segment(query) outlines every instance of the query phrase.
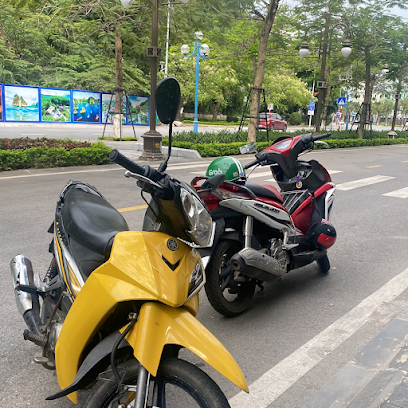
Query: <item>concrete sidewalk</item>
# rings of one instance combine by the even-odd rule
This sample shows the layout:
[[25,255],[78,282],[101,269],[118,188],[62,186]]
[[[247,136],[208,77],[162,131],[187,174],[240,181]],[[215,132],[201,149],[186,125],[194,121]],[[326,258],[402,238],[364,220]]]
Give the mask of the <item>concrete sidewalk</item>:
[[311,398],[301,408],[385,408],[408,408],[408,313],[404,312],[399,315],[387,325],[348,363]]

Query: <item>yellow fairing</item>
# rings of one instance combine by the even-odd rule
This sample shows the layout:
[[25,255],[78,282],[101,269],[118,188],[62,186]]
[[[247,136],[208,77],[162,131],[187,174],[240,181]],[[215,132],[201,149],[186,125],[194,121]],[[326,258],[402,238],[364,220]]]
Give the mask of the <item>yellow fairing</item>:
[[228,351],[216,338],[213,334],[209,331],[194,317],[187,311],[182,308],[175,309],[159,303],[148,302],[142,306],[138,322],[126,338],[133,349],[135,357],[152,375],[156,375],[163,348],[167,344],[175,344],[180,345],[190,350],[228,379],[244,391],[248,392],[248,387],[245,379],[238,365]]
[[[71,384],[84,357],[83,352],[90,341],[119,303],[135,300],[158,301],[173,307],[180,307],[186,302],[191,272],[201,260],[197,251],[178,240],[178,249],[171,251],[166,244],[171,237],[165,234],[157,232],[141,232],[125,231],[116,235],[109,260],[94,271],[86,281],[75,300],[66,318],[56,345],[56,366],[58,381],[61,388],[65,388]],[[197,313],[198,304],[197,299],[191,298],[185,307],[193,313]],[[77,402],[76,393],[72,393],[69,397],[73,402]]]

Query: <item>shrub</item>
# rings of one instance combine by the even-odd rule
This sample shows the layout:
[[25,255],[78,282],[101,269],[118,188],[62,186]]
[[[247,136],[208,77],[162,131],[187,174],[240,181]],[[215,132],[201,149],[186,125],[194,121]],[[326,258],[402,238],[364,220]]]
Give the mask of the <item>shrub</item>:
[[294,112],[290,114],[288,121],[289,125],[296,126],[300,125],[302,122],[302,116],[301,114],[297,112]]
[[90,147],[75,147],[69,150],[62,147],[36,147],[24,149],[6,150],[0,150],[0,171],[7,170],[12,170],[30,168],[43,168],[88,165],[97,165],[109,163],[109,154],[112,149],[100,142],[99,143],[91,144]]

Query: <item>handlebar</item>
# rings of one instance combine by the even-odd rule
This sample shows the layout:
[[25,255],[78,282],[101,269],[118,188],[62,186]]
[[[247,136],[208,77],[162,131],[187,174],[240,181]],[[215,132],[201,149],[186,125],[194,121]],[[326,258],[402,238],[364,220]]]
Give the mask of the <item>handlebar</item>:
[[141,166],[122,154],[115,148],[109,155],[109,160],[116,163],[120,165],[131,172],[141,175],[150,179],[156,182],[160,180],[164,175],[151,167],[147,165]]
[[326,134],[316,135],[318,136],[313,136],[313,141],[316,141],[322,139],[327,138],[331,136],[331,133],[324,133]]

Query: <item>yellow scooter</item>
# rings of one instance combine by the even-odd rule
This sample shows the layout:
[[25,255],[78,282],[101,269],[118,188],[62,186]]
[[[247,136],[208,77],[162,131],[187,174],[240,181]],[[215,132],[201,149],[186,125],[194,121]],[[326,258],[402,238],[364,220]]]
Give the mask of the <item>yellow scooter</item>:
[[[158,84],[156,91],[157,110],[161,123],[170,124],[170,139],[169,154],[158,170],[146,165],[142,167],[114,150],[109,158],[126,168],[125,177],[137,179],[137,185],[151,196],[142,231],[130,231],[122,215],[107,202],[97,189],[83,182],[70,181],[63,190],[58,200],[52,232],[54,236],[50,250],[54,256],[47,274],[42,280],[33,271],[30,261],[20,254],[11,261],[11,271],[18,307],[28,326],[24,333],[25,338],[40,346],[44,352],[34,360],[50,370],[55,368],[61,391],[46,399],[50,400],[66,396],[74,403],[78,403],[78,390],[87,389],[82,406],[88,408],[160,408],[181,407],[229,408],[228,400],[212,379],[195,365],[178,358],[179,350],[184,347],[190,350],[244,391],[248,391],[245,379],[238,365],[226,349],[195,317],[198,310],[198,293],[205,283],[204,269],[198,252],[193,246],[210,246],[214,231],[212,219],[196,192],[188,185],[173,178],[165,173],[171,150],[172,125],[180,104],[180,90],[178,82],[173,78],[167,78]],[[223,183],[223,177],[215,176],[203,184],[203,189],[213,190]]]

